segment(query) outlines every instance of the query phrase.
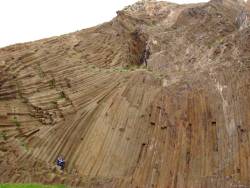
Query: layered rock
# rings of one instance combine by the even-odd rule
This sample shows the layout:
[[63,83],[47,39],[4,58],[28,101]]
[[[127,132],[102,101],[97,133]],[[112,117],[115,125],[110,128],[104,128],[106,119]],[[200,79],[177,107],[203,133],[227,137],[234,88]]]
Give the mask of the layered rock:
[[[28,182],[61,183],[78,187],[246,187],[250,186],[249,159],[250,83],[250,29],[247,23],[249,11],[247,3],[226,0],[199,4],[183,5],[153,1],[142,1],[117,12],[117,17],[111,21],[95,27],[61,36],[23,44],[19,44],[3,48],[0,51],[0,164],[0,182]],[[53,166],[58,155],[64,155],[66,162],[65,172],[61,172]]]

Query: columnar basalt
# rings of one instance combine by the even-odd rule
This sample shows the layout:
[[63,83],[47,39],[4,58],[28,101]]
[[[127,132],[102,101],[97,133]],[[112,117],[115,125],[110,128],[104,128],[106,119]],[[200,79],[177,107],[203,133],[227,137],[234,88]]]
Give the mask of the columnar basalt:
[[[207,3],[184,5],[154,1],[141,1],[117,12],[117,16],[111,21],[95,27],[64,35],[27,43],[13,45],[0,49],[0,182],[25,182],[60,183],[75,187],[125,187],[144,188],[186,187],[201,188],[221,187],[225,188],[250,187],[250,150],[249,146],[250,114],[250,53],[249,2],[226,0],[214,0]],[[61,154],[66,160],[65,170],[62,172],[55,167],[55,160]]]

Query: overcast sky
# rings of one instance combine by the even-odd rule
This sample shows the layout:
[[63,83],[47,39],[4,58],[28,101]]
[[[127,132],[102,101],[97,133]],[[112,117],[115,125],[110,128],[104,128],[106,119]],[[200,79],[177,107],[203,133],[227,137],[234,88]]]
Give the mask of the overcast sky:
[[[47,37],[63,34],[90,27],[110,20],[116,16],[116,11],[122,9],[126,6],[134,3],[138,0],[65,0],[0,0],[0,47],[6,46],[11,44],[35,40]],[[169,1],[179,3],[202,2],[207,0],[171,0]]]

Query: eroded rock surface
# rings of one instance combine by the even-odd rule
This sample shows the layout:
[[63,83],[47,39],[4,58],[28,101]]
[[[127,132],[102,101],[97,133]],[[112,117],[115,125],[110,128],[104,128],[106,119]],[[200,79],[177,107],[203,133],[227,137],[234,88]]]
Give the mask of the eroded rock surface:
[[[250,187],[250,143],[249,139],[250,121],[250,49],[249,2],[228,0],[214,0],[208,3],[180,5],[165,2],[141,1],[118,12],[116,18],[99,26],[60,36],[23,44],[14,45],[0,49],[0,182],[27,182],[60,183],[76,187],[104,187],[145,188],[152,187],[163,188],[167,187],[180,188],[184,187],[201,188],[222,187],[226,188]],[[54,166],[57,155],[64,155],[66,162],[66,170],[62,172]]]

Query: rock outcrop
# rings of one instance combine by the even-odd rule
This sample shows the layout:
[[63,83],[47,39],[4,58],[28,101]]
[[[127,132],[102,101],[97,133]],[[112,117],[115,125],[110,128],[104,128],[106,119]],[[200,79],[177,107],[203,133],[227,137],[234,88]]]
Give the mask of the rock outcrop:
[[[0,49],[0,182],[29,182],[60,183],[75,187],[106,187],[143,188],[154,187],[163,188],[167,187],[180,188],[184,187],[201,188],[222,187],[227,188],[250,187],[250,71],[250,46],[249,5],[243,1],[223,0],[214,0],[207,3],[184,5],[154,1],[141,1],[118,12],[116,17],[111,21],[95,27],[64,35],[27,43],[13,45]],[[62,172],[54,166],[57,155],[63,155],[66,161],[66,169]]]

